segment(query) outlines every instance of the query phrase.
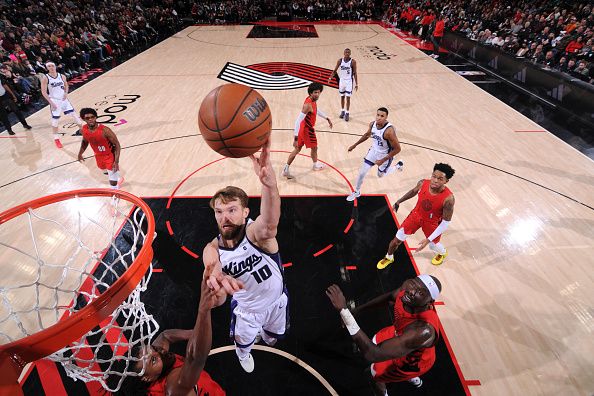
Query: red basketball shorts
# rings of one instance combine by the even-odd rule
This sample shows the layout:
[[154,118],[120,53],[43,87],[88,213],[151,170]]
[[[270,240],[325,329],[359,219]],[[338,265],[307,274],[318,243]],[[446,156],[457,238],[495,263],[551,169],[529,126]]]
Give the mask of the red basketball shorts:
[[[439,222],[434,221],[425,219],[416,211],[412,211],[407,217],[402,224],[400,228],[403,228],[406,235],[411,235],[415,233],[421,227],[425,236],[429,237],[438,226]],[[441,235],[440,235],[431,242],[436,243],[440,242]]]
[[96,163],[99,169],[106,170],[112,170],[114,161],[114,156],[111,154],[107,155],[96,155],[95,160],[96,158]]
[[304,145],[305,145],[306,148],[316,148],[317,146],[317,139],[315,131],[312,127],[312,129],[303,128],[299,130],[298,141],[298,146],[300,147]]

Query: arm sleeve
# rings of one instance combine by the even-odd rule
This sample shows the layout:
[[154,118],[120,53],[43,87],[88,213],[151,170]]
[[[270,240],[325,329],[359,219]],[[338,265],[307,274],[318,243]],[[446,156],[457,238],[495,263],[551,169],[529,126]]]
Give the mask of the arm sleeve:
[[326,114],[320,109],[317,109],[317,115],[325,119],[327,119],[328,118]]
[[428,237],[429,241],[432,241],[439,236],[448,228],[450,221],[444,220],[442,220],[438,226],[432,234]]
[[298,136],[301,124],[301,123],[305,118],[306,116],[307,115],[301,112],[298,117],[295,123],[294,134],[294,136]]

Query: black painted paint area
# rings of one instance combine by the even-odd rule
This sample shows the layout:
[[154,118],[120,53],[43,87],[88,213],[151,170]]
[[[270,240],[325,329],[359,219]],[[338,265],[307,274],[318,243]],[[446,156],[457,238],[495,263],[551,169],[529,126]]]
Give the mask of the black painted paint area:
[[[397,229],[386,200],[383,196],[363,197],[356,209],[341,196],[333,197],[305,197],[283,198],[278,238],[283,263],[292,263],[284,272],[289,292],[291,324],[288,336],[275,347],[301,359],[324,377],[340,395],[371,395],[371,388],[366,369],[368,365],[357,351],[345,329],[341,327],[338,313],[333,308],[323,291],[332,283],[339,284],[347,297],[359,304],[399,286],[405,279],[415,276],[415,271],[407,252],[402,248],[397,252],[395,263],[383,271],[376,270],[375,265]],[[182,245],[202,257],[202,247],[218,233],[208,198],[176,198],[166,210],[166,199],[146,199],[155,214],[158,236],[154,243],[155,267],[164,270],[153,274],[149,289],[143,298],[149,312],[155,316],[162,328],[193,328],[199,297],[199,286],[203,265],[200,258],[195,259],[181,249]],[[262,351],[254,350],[255,372],[246,374],[239,365],[234,350],[210,356],[205,370],[231,395],[327,395],[322,384],[303,368],[285,357]],[[423,387],[417,390],[407,383],[390,384],[390,394],[463,395],[464,390],[444,341],[439,340],[437,361],[433,369],[425,375]],[[231,345],[229,338],[230,307],[228,303],[212,311],[213,333],[213,348]],[[391,308],[386,308],[363,315],[358,322],[369,336],[392,322]],[[251,219],[259,214],[259,198],[252,198],[249,205]],[[352,216],[355,220],[348,233],[343,233]],[[184,344],[174,346],[177,353],[184,353]],[[169,234],[165,221],[170,222],[173,235]],[[357,270],[346,270],[345,266],[356,266]],[[330,245],[330,249],[314,257],[319,252]]]
[[279,26],[254,25],[247,37],[248,38],[317,38],[318,35],[314,25],[301,25]]

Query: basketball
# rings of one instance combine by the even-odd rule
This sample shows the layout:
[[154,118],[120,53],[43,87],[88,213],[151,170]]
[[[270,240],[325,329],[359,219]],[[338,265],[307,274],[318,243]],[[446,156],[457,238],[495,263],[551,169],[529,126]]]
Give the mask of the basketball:
[[203,100],[199,109],[198,122],[201,133],[205,141],[213,150],[222,155],[236,158],[245,157],[254,153],[266,142],[270,135],[272,122],[271,113],[268,105],[264,98],[255,90],[247,86],[238,84],[226,84],[213,89]]

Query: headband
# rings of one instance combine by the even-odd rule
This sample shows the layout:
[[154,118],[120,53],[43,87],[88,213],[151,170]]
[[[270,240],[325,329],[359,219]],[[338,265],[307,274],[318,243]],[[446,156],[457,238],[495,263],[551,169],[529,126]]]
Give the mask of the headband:
[[418,277],[423,283],[429,291],[431,296],[433,300],[437,299],[440,293],[440,292],[436,283],[430,275],[424,274],[420,274],[422,275],[418,275]]

